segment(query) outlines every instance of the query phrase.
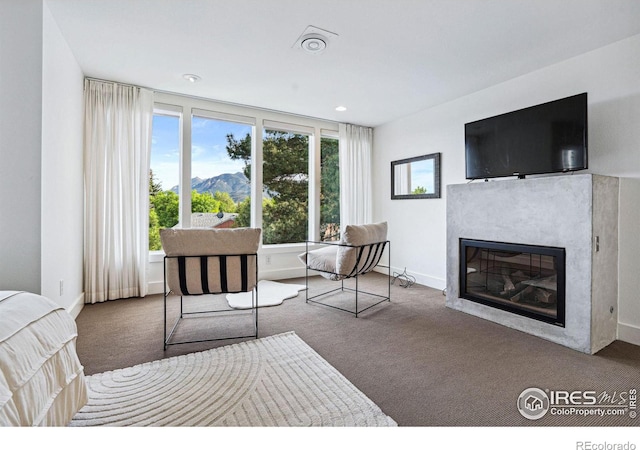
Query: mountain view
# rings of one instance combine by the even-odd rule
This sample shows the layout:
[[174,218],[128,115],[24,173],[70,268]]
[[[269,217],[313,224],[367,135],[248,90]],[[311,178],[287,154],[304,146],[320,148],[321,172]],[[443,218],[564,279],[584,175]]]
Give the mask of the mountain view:
[[[217,191],[228,193],[235,202],[241,201],[250,195],[250,180],[241,172],[237,172],[232,174],[228,173],[219,175],[211,178],[203,179],[197,177],[193,178],[191,183],[192,189],[199,193],[211,192],[212,196]],[[170,191],[178,193],[178,186],[174,186]]]

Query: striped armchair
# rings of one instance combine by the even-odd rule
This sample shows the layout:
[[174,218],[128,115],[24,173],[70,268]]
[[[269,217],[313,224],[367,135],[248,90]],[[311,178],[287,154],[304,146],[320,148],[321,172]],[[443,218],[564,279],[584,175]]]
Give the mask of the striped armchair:
[[[226,339],[258,337],[258,314],[257,310],[258,294],[257,282],[258,274],[257,252],[260,241],[261,230],[256,228],[238,228],[234,229],[160,229],[160,238],[165,252],[164,267],[164,350],[169,345]],[[240,292],[252,292],[252,306],[251,310],[253,333],[236,336],[228,336],[209,338],[191,338],[184,340],[172,340],[181,319],[188,317],[208,317],[218,313],[229,312],[226,308],[186,311],[184,307],[184,297],[199,296],[213,294],[239,293]],[[172,294],[180,297],[180,313],[171,330],[167,330],[167,299]]]

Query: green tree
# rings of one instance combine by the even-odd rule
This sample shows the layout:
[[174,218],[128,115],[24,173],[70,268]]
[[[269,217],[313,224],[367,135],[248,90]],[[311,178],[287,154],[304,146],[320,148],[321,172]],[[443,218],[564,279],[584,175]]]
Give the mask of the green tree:
[[[162,191],[153,196],[150,200],[154,210],[157,216],[159,228],[170,228],[175,226],[179,221],[179,195],[171,191]],[[202,193],[192,190],[191,197],[191,211],[195,212],[214,213],[219,211],[220,207],[220,202],[216,200],[212,194],[208,192]]]
[[219,204],[219,209],[218,211],[230,213],[235,213],[237,208],[236,204],[231,197],[229,193],[225,192],[217,191],[216,192],[213,197]]
[[251,223],[250,218],[251,205],[251,201],[250,197],[246,197],[243,201],[239,202],[236,209],[237,216],[235,220],[235,225],[238,227],[249,227]]
[[263,183],[268,194],[274,197],[280,197],[282,201],[302,201],[307,202],[308,182],[308,136],[278,131],[267,130],[263,143]]
[[160,182],[156,180],[152,170],[150,168],[149,175],[149,197],[150,201],[149,208],[149,251],[161,250],[161,243],[159,233],[159,220],[154,204],[154,197],[162,191],[162,187]]
[[[264,244],[292,242],[302,242],[307,238],[308,196],[308,136],[280,131],[266,130],[263,140],[263,185],[266,196],[271,198],[265,203],[263,200],[263,240]],[[243,138],[237,140],[231,133],[227,138],[227,151],[231,159],[244,161],[244,175],[250,179],[251,173],[251,140],[248,134]],[[243,223],[239,219],[238,224]],[[295,217],[290,216],[295,213]]]
[[210,192],[199,193],[195,190],[192,190],[191,195],[191,212],[213,213],[219,211],[220,203],[214,197]]
[[157,214],[154,208],[150,208],[149,219],[149,250],[154,251],[161,250],[162,247],[160,238],[159,229],[159,222]]
[[300,242],[305,240],[307,235],[307,211],[306,202],[284,200],[278,196],[273,198],[263,200],[263,214],[270,219],[263,222],[263,241],[265,244],[276,243],[283,243]]
[[244,163],[243,173],[247,179],[251,180],[251,136],[248,132],[244,137],[238,140],[231,134],[226,135],[227,144],[226,149],[231,159],[236,160],[242,160]]
[[427,189],[426,188],[421,186],[417,186],[412,192],[412,194],[425,194],[427,193]]
[[162,187],[161,182],[157,181],[155,175],[153,174],[153,170],[150,169],[149,174],[149,196],[153,196],[161,192],[162,192]]
[[157,214],[159,228],[170,228],[176,225],[179,220],[179,197],[177,193],[170,191],[163,191],[158,193],[151,198],[151,202]]
[[321,238],[326,238],[338,241],[340,233],[340,184],[339,161],[339,140],[330,138],[321,138],[321,182],[320,205],[320,228]]

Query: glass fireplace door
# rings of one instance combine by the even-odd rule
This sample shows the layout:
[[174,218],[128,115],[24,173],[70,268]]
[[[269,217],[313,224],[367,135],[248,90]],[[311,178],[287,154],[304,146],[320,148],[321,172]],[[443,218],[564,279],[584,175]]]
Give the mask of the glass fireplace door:
[[562,248],[466,239],[460,239],[460,297],[466,299],[563,327],[565,320],[565,250]]

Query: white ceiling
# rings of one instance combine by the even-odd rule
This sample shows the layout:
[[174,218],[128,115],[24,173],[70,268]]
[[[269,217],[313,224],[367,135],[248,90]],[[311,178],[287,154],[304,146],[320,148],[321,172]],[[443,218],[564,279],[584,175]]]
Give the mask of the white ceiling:
[[[640,0],[225,0],[45,0],[85,75],[139,85],[156,89],[355,124],[375,126],[470,93],[640,33]],[[309,25],[335,33],[324,53],[312,56],[292,46]],[[186,73],[198,74],[202,80],[192,85],[181,77]],[[347,106],[347,112],[335,112],[337,105]]]

